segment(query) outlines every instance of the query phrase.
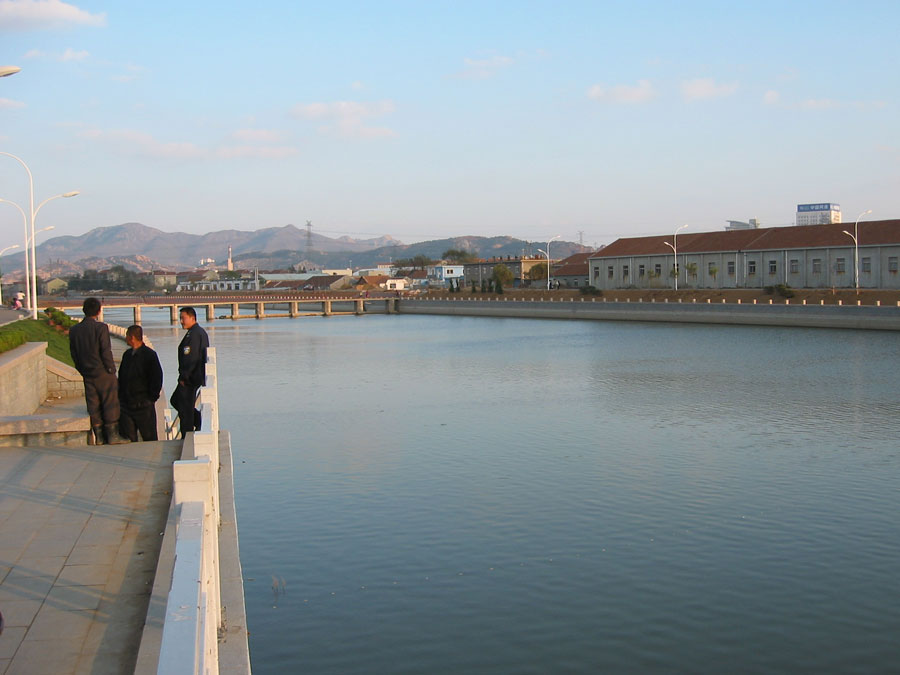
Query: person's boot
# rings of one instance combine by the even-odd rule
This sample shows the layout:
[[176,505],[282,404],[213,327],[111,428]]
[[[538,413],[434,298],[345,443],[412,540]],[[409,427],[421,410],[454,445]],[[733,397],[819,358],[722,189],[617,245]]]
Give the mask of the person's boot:
[[94,445],[92,446],[100,445],[104,445],[103,426],[101,425],[92,426],[88,434],[88,445]]
[[107,444],[123,444],[130,443],[130,440],[120,435],[118,429],[118,424],[105,425]]

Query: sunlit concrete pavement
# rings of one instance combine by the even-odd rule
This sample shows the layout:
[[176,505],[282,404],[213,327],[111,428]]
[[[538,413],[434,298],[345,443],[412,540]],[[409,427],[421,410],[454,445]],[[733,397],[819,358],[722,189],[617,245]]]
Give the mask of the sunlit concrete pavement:
[[171,495],[172,476],[171,465],[182,449],[179,441],[71,448],[0,448],[0,607],[6,623],[0,639],[0,673],[120,673],[133,671],[149,600]]

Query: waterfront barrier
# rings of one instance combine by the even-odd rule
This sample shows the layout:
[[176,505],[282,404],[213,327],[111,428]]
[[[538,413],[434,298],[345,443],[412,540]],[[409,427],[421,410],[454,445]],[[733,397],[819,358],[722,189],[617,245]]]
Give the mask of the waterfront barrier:
[[900,330],[900,307],[887,306],[787,304],[630,302],[609,301],[605,298],[597,299],[554,300],[549,295],[547,300],[519,300],[500,297],[486,300],[469,298],[449,299],[405,298],[398,302],[397,311],[402,314],[566,319],[692,323],[887,330]]
[[[229,434],[219,429],[216,349],[208,348],[207,383],[200,391],[199,405],[206,430],[189,432],[185,436],[181,459],[173,463],[173,498],[153,594],[166,599],[163,617],[148,616],[136,672],[161,674],[230,673],[250,674],[242,580],[235,519]],[[175,437],[180,433],[175,424],[166,431]]]

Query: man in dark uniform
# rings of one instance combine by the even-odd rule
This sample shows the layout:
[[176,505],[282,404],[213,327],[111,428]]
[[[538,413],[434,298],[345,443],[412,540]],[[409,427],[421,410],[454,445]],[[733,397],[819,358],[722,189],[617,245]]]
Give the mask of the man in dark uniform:
[[120,412],[117,390],[116,371],[111,349],[108,326],[98,320],[101,307],[100,301],[93,297],[88,297],[83,304],[83,310],[85,317],[81,322],[71,327],[69,334],[70,352],[77,370],[83,377],[86,403],[92,429],[92,437],[94,444],[100,445],[104,444],[104,430],[108,444],[117,444],[130,442],[118,434],[118,424]]
[[182,437],[188,432],[200,429],[200,413],[194,406],[198,389],[205,384],[206,377],[205,370],[209,340],[206,331],[197,324],[196,313],[193,307],[188,306],[180,309],[180,323],[187,332],[178,346],[178,384],[169,401],[178,412]]
[[142,327],[138,325],[132,325],[126,329],[126,342],[130,348],[124,352],[119,369],[118,382],[118,396],[121,410],[120,419],[120,432],[133,442],[138,441],[138,431],[143,441],[158,441],[157,423],[155,403],[159,398],[163,380],[163,372],[156,352],[144,343]]

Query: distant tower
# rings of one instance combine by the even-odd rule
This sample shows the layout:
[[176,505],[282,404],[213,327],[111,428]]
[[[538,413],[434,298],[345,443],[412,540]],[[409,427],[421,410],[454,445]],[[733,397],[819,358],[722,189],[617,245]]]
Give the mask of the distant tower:
[[307,261],[311,253],[312,243],[312,236],[311,231],[312,225],[311,221],[307,220],[306,223],[307,232],[306,235],[306,255]]
[[232,247],[230,244],[228,247],[228,251],[227,270],[229,271],[233,271],[234,269],[232,255]]
[[579,246],[584,247],[583,240],[584,231],[578,231],[579,239]]

